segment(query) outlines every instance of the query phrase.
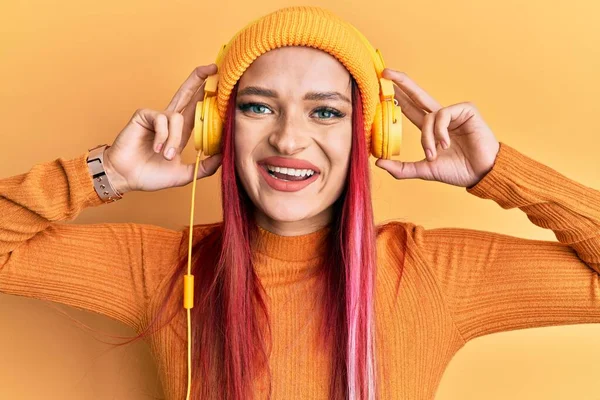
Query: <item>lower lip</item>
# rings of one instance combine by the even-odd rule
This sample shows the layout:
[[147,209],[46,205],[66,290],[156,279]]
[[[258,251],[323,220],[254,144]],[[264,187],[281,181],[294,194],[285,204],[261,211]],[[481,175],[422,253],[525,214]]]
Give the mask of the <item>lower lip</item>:
[[299,181],[287,181],[276,178],[270,175],[264,167],[259,165],[258,168],[261,174],[266,181],[273,189],[286,192],[292,192],[299,191],[313,182],[317,179],[319,174],[315,173],[309,178],[305,180]]

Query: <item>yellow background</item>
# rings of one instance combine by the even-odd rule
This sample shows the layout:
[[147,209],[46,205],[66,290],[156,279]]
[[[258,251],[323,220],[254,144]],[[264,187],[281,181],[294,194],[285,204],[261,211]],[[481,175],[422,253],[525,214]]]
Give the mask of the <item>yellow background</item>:
[[[52,2],[35,0],[6,2],[0,8],[0,109],[2,114],[0,178],[26,172],[32,165],[60,157],[74,157],[100,143],[111,143],[137,108],[163,109],[195,66],[213,62],[219,47],[250,20],[286,5],[308,4],[326,6],[356,25],[382,52],[389,67],[406,72],[445,106],[467,100],[475,103],[499,140],[589,187],[600,188],[598,105],[600,58],[600,3],[590,0],[561,2],[504,0],[500,1],[338,1],[303,3],[277,0],[249,1],[70,1]],[[0,399],[148,399],[161,394],[153,362],[144,344],[112,350],[49,305],[35,300],[0,294]],[[599,399],[600,325],[575,325],[506,332],[479,338],[468,343],[452,360],[441,382],[436,400],[465,399]],[[504,210],[494,203],[474,197],[461,188],[422,180],[397,181],[384,171],[373,167],[376,220],[403,219],[431,227],[452,226],[488,230],[526,238],[556,240],[552,232],[533,225],[519,209]],[[129,192],[121,202],[85,210],[74,223],[123,222],[150,223],[179,230],[189,222],[190,186],[157,192]],[[199,182],[196,224],[220,220],[219,174]],[[94,328],[116,334],[133,334],[127,327],[95,314],[59,306],[70,315]],[[402,160],[423,159],[419,132],[406,118]],[[192,162],[191,144],[183,154]]]

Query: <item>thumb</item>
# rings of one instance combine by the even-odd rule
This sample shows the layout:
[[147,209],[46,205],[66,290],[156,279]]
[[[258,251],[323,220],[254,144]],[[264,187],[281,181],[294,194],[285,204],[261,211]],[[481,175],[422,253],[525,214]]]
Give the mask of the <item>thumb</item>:
[[198,171],[197,179],[199,179],[209,176],[213,175],[218,169],[220,167],[223,156],[220,152],[207,158],[201,161],[199,166]]
[[426,159],[415,162],[406,162],[394,160],[378,159],[375,163],[375,165],[385,170],[397,179],[431,179],[432,175],[430,167],[430,162]]
[[[211,156],[199,162],[197,175],[195,179],[201,179],[212,175],[216,173],[221,164],[222,158],[222,154],[220,153]],[[196,164],[192,163],[186,165],[186,176],[189,176],[188,182],[191,182],[194,175]]]

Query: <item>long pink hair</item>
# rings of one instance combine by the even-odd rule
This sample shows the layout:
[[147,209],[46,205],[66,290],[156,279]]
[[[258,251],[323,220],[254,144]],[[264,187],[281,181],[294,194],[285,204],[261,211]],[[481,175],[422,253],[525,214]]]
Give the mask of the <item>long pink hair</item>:
[[[194,244],[192,250],[192,273],[195,277],[195,304],[192,310],[192,359],[198,363],[193,365],[192,399],[211,398],[238,400],[252,399],[252,383],[265,372],[271,386],[271,378],[268,363],[271,341],[271,335],[265,291],[254,270],[251,244],[257,234],[257,227],[254,217],[254,206],[244,189],[235,170],[234,137],[237,84],[230,97],[223,129],[222,192],[223,222],[212,225],[208,233]],[[320,330],[324,345],[331,344],[332,370],[329,399],[371,400],[377,397],[376,386],[374,320],[374,281],[376,269],[375,230],[370,190],[369,167],[364,128],[361,96],[355,80],[351,77],[353,110],[352,115],[352,140],[349,167],[343,192],[333,205],[333,215],[328,236],[323,244],[329,250],[323,260],[321,271],[325,289]],[[123,344],[138,340],[156,331],[150,331],[168,307],[171,311],[170,317],[159,327],[161,328],[183,309],[180,287],[187,269],[187,252],[182,256],[168,283],[165,297],[152,320],[141,333]],[[187,243],[190,231],[186,228],[183,240]]]

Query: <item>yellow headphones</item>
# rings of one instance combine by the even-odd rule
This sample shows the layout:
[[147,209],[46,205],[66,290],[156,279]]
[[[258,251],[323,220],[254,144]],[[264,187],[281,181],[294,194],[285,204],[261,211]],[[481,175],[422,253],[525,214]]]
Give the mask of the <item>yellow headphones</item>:
[[[353,26],[349,24],[357,33],[369,50],[379,79],[380,95],[380,101],[377,105],[374,119],[371,130],[371,154],[376,157],[388,159],[393,155],[399,155],[402,140],[401,109],[394,97],[394,89],[392,81],[381,77],[385,64],[380,51],[373,48],[364,35]],[[204,83],[204,100],[197,102],[195,110],[195,119],[193,136],[195,148],[198,152],[196,162],[194,176],[198,176],[198,170],[201,152],[208,156],[220,153],[223,122],[218,112],[217,101],[217,90],[219,74],[208,76]],[[188,256],[188,273],[184,277],[184,307],[187,311],[188,364],[188,382],[186,400],[190,399],[192,378],[191,365],[192,367],[191,353],[192,343],[190,310],[194,303],[194,277],[191,273],[192,246],[195,196],[197,179],[193,179]],[[222,45],[215,64],[220,68],[227,45]]]
[[[381,77],[385,64],[381,52],[373,47],[359,31],[351,25],[356,31],[369,50],[379,79],[380,95],[380,101],[377,105],[374,119],[371,130],[371,154],[377,158],[389,159],[394,155],[399,155],[402,138],[401,109],[394,97],[393,81]],[[196,150],[201,151],[206,155],[213,155],[220,152],[223,123],[218,112],[216,99],[219,74],[218,73],[207,78],[205,82],[204,93],[204,100],[198,102],[195,110],[194,141]],[[220,67],[222,58],[227,45],[223,45],[217,58],[216,64]]]

